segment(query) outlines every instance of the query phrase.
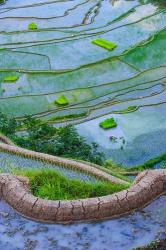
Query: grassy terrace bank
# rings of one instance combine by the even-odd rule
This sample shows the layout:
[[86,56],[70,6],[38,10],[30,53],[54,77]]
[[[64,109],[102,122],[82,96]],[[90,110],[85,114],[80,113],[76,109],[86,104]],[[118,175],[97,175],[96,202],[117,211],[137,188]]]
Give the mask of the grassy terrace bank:
[[67,200],[74,199],[89,198],[103,196],[117,192],[125,189],[130,186],[127,184],[116,184],[108,182],[103,182],[99,181],[94,183],[90,183],[79,180],[80,179],[74,180],[70,179],[60,174],[54,170],[48,169],[41,170],[37,169],[32,169],[18,170],[13,170],[14,174],[28,177],[30,181],[30,185],[31,191],[34,196],[51,200]]
[[160,166],[160,168],[165,168],[166,164],[166,153],[164,153],[154,158],[150,159],[142,164],[128,168],[126,168],[120,165],[118,165],[115,163],[110,159],[105,162],[104,167],[109,170],[117,173],[124,174],[127,172],[132,172],[143,171],[149,169],[154,169],[157,164],[161,165]]
[[[163,154],[162,154],[156,157],[145,162],[144,163],[137,166],[131,167],[133,168],[129,168],[133,171],[142,171],[146,169],[150,169],[154,168],[156,164],[161,164],[161,163],[166,161],[166,153],[165,153]],[[164,164],[160,167],[164,167],[165,166]]]

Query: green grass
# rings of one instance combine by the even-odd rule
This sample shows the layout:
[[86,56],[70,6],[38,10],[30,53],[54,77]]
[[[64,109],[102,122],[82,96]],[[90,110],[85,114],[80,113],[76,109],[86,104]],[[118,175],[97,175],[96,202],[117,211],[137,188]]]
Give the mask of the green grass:
[[[122,168],[117,166],[117,169],[115,168],[112,169],[108,167],[104,166],[102,167],[100,167],[100,169],[107,173],[111,175],[127,182],[128,182],[128,187],[131,185],[129,184],[133,182],[128,176],[124,175],[122,175],[126,173],[126,172],[123,168],[121,169]],[[121,170],[123,171],[120,171]]]
[[105,168],[105,171],[111,175],[121,179],[130,183],[132,183],[132,180],[125,175],[126,172],[130,172],[127,170],[129,169],[124,167],[120,165],[119,165],[112,161],[112,159],[108,159],[109,160],[105,161],[103,168],[103,171]]
[[161,163],[161,167],[162,169],[166,169],[166,160]]
[[162,154],[156,157],[145,162],[144,163],[137,166],[132,167],[128,170],[131,171],[142,171],[148,169],[153,169],[155,165],[166,161],[166,153],[165,153],[163,154]]
[[109,159],[105,162],[104,167],[114,172],[123,174],[123,173],[127,172],[142,171],[146,170],[147,169],[153,169],[156,164],[161,164],[161,168],[164,169],[166,168],[166,153],[164,153],[156,157],[146,161],[142,164],[128,168],[122,167],[124,166],[119,166],[110,159]]
[[107,159],[104,164],[104,167],[114,172],[119,173],[124,173],[129,169],[124,168],[124,167],[119,165],[112,161],[114,160],[111,159]]
[[164,153],[156,157],[146,161],[142,164],[135,166],[131,166],[133,167],[126,168],[122,166],[118,165],[111,160],[113,159],[107,159],[109,160],[105,161],[104,167],[109,170],[115,172],[117,174],[121,173],[120,174],[122,175],[126,173],[127,172],[143,171],[147,169],[154,169],[155,165],[157,164],[161,164],[161,169],[166,169],[166,153]]
[[35,30],[39,28],[37,27],[36,23],[33,22],[28,24],[28,29],[31,30]]
[[138,106],[128,106],[128,108],[121,110],[113,112],[116,113],[123,114],[136,111],[138,108]]
[[68,105],[69,103],[69,102],[65,96],[63,95],[61,95],[61,96],[57,98],[54,102],[55,104],[60,105]]
[[3,81],[6,82],[15,82],[20,78],[18,76],[10,75],[8,76],[6,76]]
[[109,118],[99,123],[99,126],[103,128],[104,129],[108,129],[112,128],[117,127],[117,124],[113,117],[112,117],[110,118]]
[[13,170],[15,174],[19,175],[26,176],[30,179],[30,183],[31,191],[35,196],[51,200],[64,200],[75,199],[88,198],[108,195],[125,189],[129,186],[128,185],[122,184],[118,184],[103,182],[100,181],[96,183],[90,183],[84,182],[80,180],[73,180],[63,176],[58,173],[54,170],[46,169],[41,170],[37,169],[17,170]]
[[53,122],[56,121],[62,121],[67,119],[71,119],[80,118],[85,116],[88,114],[85,112],[81,112],[83,113],[75,114],[69,114],[61,116],[55,116],[48,120],[51,122],[52,120]]
[[129,186],[126,187],[129,187],[132,182],[132,180],[126,176],[122,174],[126,172],[126,169],[118,165],[111,160],[113,159],[110,159],[104,162],[104,164],[102,165],[95,164],[91,162],[75,159],[73,159],[79,162],[82,162],[96,168],[101,170],[111,175],[127,182],[129,182],[125,184]]
[[101,47],[110,51],[114,50],[117,46],[115,43],[105,40],[101,38],[96,38],[98,39],[92,40],[92,43]]

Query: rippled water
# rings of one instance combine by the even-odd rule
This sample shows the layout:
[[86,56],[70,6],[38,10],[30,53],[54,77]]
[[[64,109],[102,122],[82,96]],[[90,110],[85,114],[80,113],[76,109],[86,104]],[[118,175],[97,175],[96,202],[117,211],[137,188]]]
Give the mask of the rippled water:
[[[137,111],[133,113],[112,115],[119,125],[114,129],[105,131],[98,126],[99,122],[103,121],[105,119],[110,117],[110,115],[105,116],[104,118],[102,117],[77,125],[77,128],[80,134],[88,139],[88,142],[96,141],[100,146],[100,150],[104,151],[108,158],[110,157],[116,162],[126,167],[131,166],[138,165],[165,152],[166,150],[166,129],[166,121],[165,117],[166,109],[166,104],[154,107],[142,108]],[[110,135],[117,137],[117,143],[113,142],[109,140]],[[120,140],[121,137],[125,138],[125,144],[122,143],[122,139]],[[122,151],[121,146],[124,146]]]
[[[90,139],[97,141],[100,145],[114,160],[127,166],[137,164],[165,151],[165,106],[159,106],[160,102],[166,103],[164,75],[165,76],[164,50],[165,46],[162,36],[153,41],[148,39],[164,29],[166,22],[164,9],[165,7],[164,0],[160,6],[158,1],[147,0],[143,1],[106,0],[102,1],[88,0],[49,1],[35,0],[8,0],[5,5],[0,8],[0,21],[0,109],[9,115],[20,116],[28,114],[36,114],[43,119],[49,119],[59,116],[89,112],[88,120],[93,118],[126,108],[130,105],[153,105],[148,110],[136,112],[132,114],[116,115],[119,127],[110,133],[119,137],[119,133],[125,137],[126,143],[122,152],[120,143],[116,145],[110,145],[109,137],[110,132],[102,132],[98,126],[98,120],[91,121],[91,125],[82,123],[80,133]],[[23,218],[17,214],[6,204],[2,200],[0,204],[0,250],[53,250],[129,250],[135,247],[148,243],[158,237],[163,237],[166,230],[166,197],[161,197],[143,210],[121,218],[94,223],[86,223],[66,226],[37,223]],[[0,165],[6,173],[10,167],[51,167],[52,166],[23,158],[1,153],[0,158]],[[112,52],[106,51],[91,44],[92,40],[100,36],[117,44],[116,50]],[[68,106],[59,112],[53,101],[58,97],[58,93],[63,91],[73,106]],[[24,69],[25,73],[12,71],[21,78],[14,84],[5,84],[2,79],[14,69]],[[63,169],[55,168],[70,178],[81,178],[87,181],[95,181],[88,176]],[[72,68],[73,72],[60,74],[34,72],[30,74],[27,70],[40,70],[67,69]],[[146,40],[148,41],[147,46],[142,46],[142,52],[136,47],[127,57],[119,56],[129,49]],[[27,31],[28,24],[35,21],[41,32],[31,32]],[[99,106],[103,103],[112,99],[119,103],[109,103],[105,106]],[[107,59],[113,56],[118,58],[111,61]],[[35,4],[34,8],[23,5]],[[79,122],[85,122],[84,117]],[[77,70],[82,65],[83,69]],[[124,90],[125,87],[132,91]],[[95,110],[98,104],[99,109]],[[144,56],[142,60],[141,52]],[[54,113],[50,112],[54,108]]]
[[0,170],[6,173],[11,172],[11,170],[15,168],[20,169],[26,168],[26,169],[30,168],[31,169],[54,169],[58,172],[67,177],[71,179],[81,179],[82,181],[89,182],[94,182],[98,180],[96,178],[85,173],[76,171],[71,169],[58,166],[54,164],[44,163],[46,162],[39,161],[32,159],[28,158],[28,159],[21,156],[16,155],[3,152],[0,152]]
[[144,209],[135,212],[127,216],[111,220],[93,223],[86,223],[70,225],[50,225],[36,222],[25,219],[17,214],[2,201],[0,203],[0,249],[11,250],[21,250],[25,249],[32,250],[106,250],[131,250],[132,248],[146,244],[158,237],[162,238],[162,237],[166,236],[166,196],[162,196]]

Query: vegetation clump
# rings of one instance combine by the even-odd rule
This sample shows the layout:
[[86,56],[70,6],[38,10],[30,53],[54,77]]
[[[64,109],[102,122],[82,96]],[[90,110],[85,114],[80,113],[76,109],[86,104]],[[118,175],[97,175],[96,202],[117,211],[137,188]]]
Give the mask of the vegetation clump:
[[114,172],[119,173],[125,173],[126,172],[126,168],[125,168],[120,165],[116,164],[111,160],[113,159],[107,159],[104,164],[104,167]]
[[61,121],[62,121],[66,119],[70,119],[79,118],[86,116],[87,113],[85,112],[81,112],[83,113],[73,114],[69,114],[61,116],[55,116],[50,119],[50,121],[54,121],[52,122],[56,121],[54,122],[58,121],[56,122]]
[[144,163],[137,166],[136,166],[129,168],[133,170],[131,171],[142,171],[146,169],[152,169],[154,168],[156,164],[161,164],[161,167],[164,168],[164,164],[162,167],[162,162],[164,163],[166,160],[166,153],[164,153],[160,155],[145,162]]
[[28,29],[30,30],[34,30],[38,29],[37,24],[33,22],[28,24]]
[[27,176],[29,178],[30,182],[31,191],[35,196],[51,200],[66,200],[75,199],[88,198],[108,195],[122,190],[128,187],[124,184],[117,184],[99,181],[94,183],[87,182],[77,179],[70,179],[60,174],[54,170],[50,169],[29,169],[25,170],[14,170],[17,175]]
[[130,183],[132,183],[132,180],[126,176],[126,170],[128,173],[128,169],[127,169],[121,165],[114,162],[113,161],[112,159],[109,159],[105,161],[104,164],[104,168],[103,170],[113,176],[117,177]]
[[162,239],[159,239],[155,241],[153,241],[149,244],[145,246],[132,249],[135,250],[165,250],[166,242],[166,238]]
[[113,117],[112,117],[110,118],[109,118],[99,123],[99,126],[103,128],[104,129],[108,129],[112,128],[117,127],[117,124]]
[[92,40],[92,43],[101,47],[110,51],[114,50],[117,46],[116,44],[107,40],[100,38],[96,38],[98,39]]
[[3,81],[6,82],[15,82],[20,78],[18,76],[12,75],[8,75],[10,76],[6,76]]
[[[0,132],[6,135],[12,139],[16,144],[24,148],[27,148],[31,150],[69,158],[88,161],[101,165],[103,164],[105,158],[103,153],[98,151],[98,146],[95,142],[88,144],[84,138],[78,134],[77,130],[72,125],[68,125],[65,127],[56,128],[51,125],[42,122],[41,120],[32,118],[27,116],[24,121],[17,121],[16,119],[8,117],[4,114],[0,112]],[[16,132],[21,129],[27,130],[25,134],[16,134]]]
[[138,108],[138,106],[136,106],[132,105],[134,106],[129,106],[125,109],[117,111],[114,112],[116,113],[123,114],[136,111]]
[[10,137],[12,135],[15,133],[18,126],[18,125],[17,121],[13,118],[9,118],[4,114],[1,112],[0,113],[0,132]]
[[68,105],[69,103],[68,99],[63,95],[61,95],[61,96],[57,98],[54,102],[55,104],[65,106],[63,105]]

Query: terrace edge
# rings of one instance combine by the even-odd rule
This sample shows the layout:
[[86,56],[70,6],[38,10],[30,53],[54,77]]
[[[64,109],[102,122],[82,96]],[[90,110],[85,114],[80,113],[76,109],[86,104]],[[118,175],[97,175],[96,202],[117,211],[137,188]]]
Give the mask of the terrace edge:
[[84,172],[90,175],[102,180],[107,181],[118,184],[130,184],[126,181],[122,180],[118,177],[112,176],[105,172],[90,165],[74,160],[61,157],[59,157],[43,153],[41,153],[33,151],[19,147],[13,144],[8,138],[1,135],[0,136],[0,151],[6,152],[12,154],[36,160],[41,161],[62,167],[66,168],[73,169],[80,172]]
[[57,223],[66,224],[78,222],[102,220],[104,219],[117,217],[126,214],[130,213],[135,210],[143,207],[159,196],[166,193],[166,170],[147,170],[137,176],[133,185],[129,188],[120,192],[110,195],[100,197],[74,200],[59,200],[55,201],[42,199],[38,197],[33,196],[30,192],[29,179],[26,177],[10,175],[11,174],[0,174],[0,198],[6,201],[18,213],[27,218],[38,221],[48,223]]

